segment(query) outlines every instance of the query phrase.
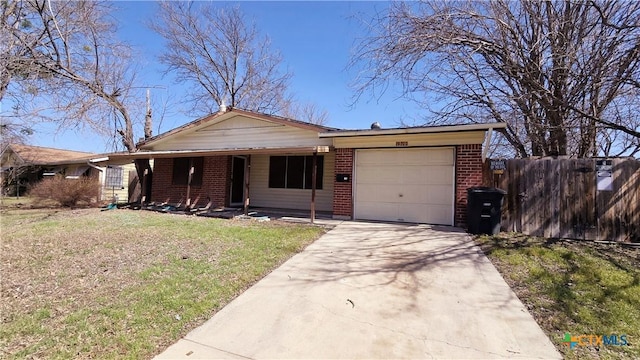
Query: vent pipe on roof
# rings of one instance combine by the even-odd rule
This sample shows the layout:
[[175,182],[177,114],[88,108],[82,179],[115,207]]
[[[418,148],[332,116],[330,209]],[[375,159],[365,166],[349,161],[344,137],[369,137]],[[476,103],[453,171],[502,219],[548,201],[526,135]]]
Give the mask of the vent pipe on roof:
[[376,121],[377,122],[372,123],[371,125],[371,129],[373,130],[377,130],[381,129],[381,127],[380,123]]
[[222,113],[226,112],[227,111],[227,107],[223,98],[219,107],[219,112]]

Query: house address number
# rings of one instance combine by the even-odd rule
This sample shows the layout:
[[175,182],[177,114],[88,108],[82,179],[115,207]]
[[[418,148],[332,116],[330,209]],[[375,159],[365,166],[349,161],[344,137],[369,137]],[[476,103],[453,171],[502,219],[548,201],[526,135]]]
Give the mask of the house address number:
[[490,162],[490,168],[494,174],[498,175],[502,175],[506,169],[506,161],[502,159],[492,159]]
[[396,141],[396,147],[408,147],[408,142],[406,141]]

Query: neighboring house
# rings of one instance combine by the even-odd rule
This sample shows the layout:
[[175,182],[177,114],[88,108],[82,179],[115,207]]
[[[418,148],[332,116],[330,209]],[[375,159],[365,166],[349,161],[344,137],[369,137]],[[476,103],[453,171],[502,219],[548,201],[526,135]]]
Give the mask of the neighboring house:
[[135,168],[131,161],[119,162],[108,162],[106,155],[52,148],[17,144],[10,144],[1,151],[1,168],[3,191],[6,194],[16,195],[16,189],[19,189],[18,195],[24,194],[28,186],[48,176],[60,175],[70,179],[77,179],[81,177],[97,177],[102,185],[101,194],[101,200],[127,202],[129,198],[129,184],[131,171],[135,172]]
[[465,225],[467,188],[482,185],[482,144],[488,142],[492,129],[504,128],[504,124],[479,124],[391,129],[339,130],[275,116],[235,109],[222,109],[219,113],[207,116],[139,143],[139,152],[128,154],[109,154],[110,160],[154,159],[150,201],[175,201],[211,198],[216,206],[241,206],[248,203],[253,207],[311,210],[314,156],[317,164],[314,209],[330,213],[335,218],[412,222],[451,225]]
[[45,147],[17,144],[9,144],[2,149],[0,156],[0,162],[2,178],[3,193],[10,193],[13,195],[19,195],[24,193],[29,185],[41,180],[45,176],[59,173],[67,177],[91,176],[91,168],[85,163],[90,159],[96,155],[92,153],[75,151]]

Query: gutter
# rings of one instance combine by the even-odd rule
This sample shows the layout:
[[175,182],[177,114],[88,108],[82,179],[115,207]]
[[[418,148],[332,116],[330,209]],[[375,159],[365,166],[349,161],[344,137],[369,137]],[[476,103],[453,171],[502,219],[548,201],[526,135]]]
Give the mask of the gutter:
[[[93,164],[92,163],[93,160],[87,160],[86,163],[89,167],[93,168],[99,171],[99,182],[100,186],[99,190],[98,199],[100,201],[102,201],[103,190],[105,178],[105,174],[106,168],[100,167]],[[105,161],[109,159],[107,157]],[[98,159],[96,160],[100,160],[102,159]]]
[[488,124],[477,124],[455,125],[438,126],[405,128],[385,129],[359,130],[341,130],[330,132],[319,133],[319,138],[351,137],[362,136],[396,135],[401,134],[420,134],[439,133],[450,132],[473,131],[486,131],[496,129],[503,129],[507,127],[506,123],[492,123]]

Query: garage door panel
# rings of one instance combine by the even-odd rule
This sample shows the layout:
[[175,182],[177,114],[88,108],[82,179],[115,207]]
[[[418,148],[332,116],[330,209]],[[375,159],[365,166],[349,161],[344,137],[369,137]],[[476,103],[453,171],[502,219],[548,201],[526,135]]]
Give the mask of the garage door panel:
[[370,151],[360,153],[357,160],[356,160],[358,165],[391,165],[398,164],[400,160],[399,154],[391,153],[387,151],[377,150],[368,150]]
[[427,198],[426,202],[437,205],[445,205],[451,207],[453,190],[453,186],[449,185],[441,185],[439,186],[434,186],[430,187],[430,189],[427,193]]
[[424,149],[406,149],[406,150],[398,152],[397,157],[399,158],[398,163],[405,165],[420,165],[424,166],[437,165],[453,165],[453,152],[449,149],[429,149],[427,157]]
[[424,222],[422,214],[424,214],[427,210],[427,206],[423,204],[407,204],[399,208],[399,212],[394,221],[411,222]]
[[402,174],[397,171],[389,171],[388,168],[380,167],[369,166],[367,167],[362,167],[358,174],[358,181],[363,184],[378,184],[383,183],[387,184],[392,183],[400,183]]
[[428,195],[427,191],[424,191],[425,185],[421,184],[422,185],[403,185],[401,189],[396,188],[396,194],[397,192],[396,200],[400,203],[406,204],[413,203],[417,204],[420,203],[424,203],[428,201]]
[[[424,185],[406,185],[401,189],[391,185],[379,185],[360,185],[356,191],[356,199],[365,199],[369,198],[373,201],[382,202],[395,202],[399,204],[412,204],[427,203],[439,205],[450,205],[452,189],[451,186],[446,185],[434,187],[435,190],[423,191]],[[375,198],[370,194],[376,194]]]
[[396,221],[400,221],[397,219],[398,209],[398,204],[392,203],[370,202],[363,202],[359,204],[363,216],[359,219],[370,220]]
[[428,209],[428,217],[432,220],[434,224],[451,224],[451,206],[430,206]]
[[392,185],[386,184],[367,184],[359,186],[356,190],[356,199],[367,199],[373,202],[397,202],[399,197],[398,195],[399,193],[397,187]]
[[448,224],[453,224],[454,174],[454,152],[452,148],[415,148],[411,149],[370,149],[356,151],[355,186],[355,217],[360,219]]
[[399,181],[402,181],[402,184],[422,184],[426,185],[433,184],[451,184],[452,180],[452,170],[450,166],[425,166],[417,167],[414,166],[410,167],[399,167],[398,171],[401,175]]

